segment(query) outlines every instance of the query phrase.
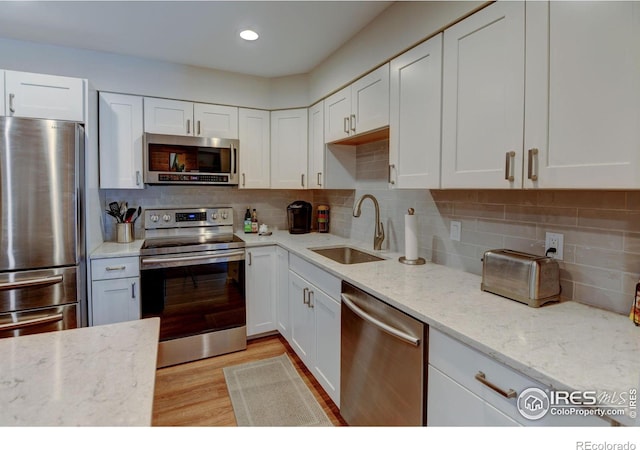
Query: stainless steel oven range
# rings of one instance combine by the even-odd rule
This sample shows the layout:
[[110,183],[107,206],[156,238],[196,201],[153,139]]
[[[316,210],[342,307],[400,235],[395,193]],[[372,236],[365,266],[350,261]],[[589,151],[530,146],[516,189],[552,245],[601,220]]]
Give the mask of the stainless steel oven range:
[[144,213],[145,241],[141,249],[140,263],[141,277],[141,300],[143,317],[157,317],[161,318],[158,367],[163,367],[246,349],[245,261],[245,243],[233,233],[233,209],[228,207],[214,208],[164,209],[147,209]]

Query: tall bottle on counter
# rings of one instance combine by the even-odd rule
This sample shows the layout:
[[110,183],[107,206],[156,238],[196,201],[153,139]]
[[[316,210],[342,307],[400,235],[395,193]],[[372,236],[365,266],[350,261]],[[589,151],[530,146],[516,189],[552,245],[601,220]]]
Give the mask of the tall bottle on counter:
[[259,228],[258,223],[257,213],[255,208],[254,207],[251,217],[251,232],[254,233],[258,233]]
[[244,219],[243,229],[245,233],[251,233],[252,231],[252,217],[251,212],[249,207],[248,207],[245,214]]

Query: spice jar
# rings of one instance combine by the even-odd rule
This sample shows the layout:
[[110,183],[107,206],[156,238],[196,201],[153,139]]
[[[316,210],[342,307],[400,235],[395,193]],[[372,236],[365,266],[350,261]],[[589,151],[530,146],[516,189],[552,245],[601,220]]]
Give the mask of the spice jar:
[[329,232],[329,206],[325,205],[320,205],[317,209],[317,218],[318,232],[325,233]]

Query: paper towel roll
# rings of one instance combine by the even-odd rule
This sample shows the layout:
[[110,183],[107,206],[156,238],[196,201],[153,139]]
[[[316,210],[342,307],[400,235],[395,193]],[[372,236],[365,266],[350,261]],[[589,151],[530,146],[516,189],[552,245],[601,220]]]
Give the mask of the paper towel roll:
[[418,258],[417,226],[417,218],[415,215],[405,214],[405,259],[410,260],[417,260]]

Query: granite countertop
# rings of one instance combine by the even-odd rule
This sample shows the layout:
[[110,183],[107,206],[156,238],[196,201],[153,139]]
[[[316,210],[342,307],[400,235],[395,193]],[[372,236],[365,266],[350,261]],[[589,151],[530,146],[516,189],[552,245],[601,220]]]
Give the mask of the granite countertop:
[[0,340],[0,426],[151,426],[159,325],[158,318],[1,339]]
[[[241,235],[249,247],[262,245],[277,244],[342,279],[362,289],[435,328],[444,332],[512,368],[554,389],[606,391],[610,393],[628,392],[640,388],[640,327],[636,327],[627,317],[571,301],[535,308],[480,290],[481,277],[476,275],[429,262],[418,267],[399,263],[397,253],[372,251],[372,244],[362,244],[328,234],[313,233],[302,235],[291,235],[285,231],[275,231],[272,236]],[[350,265],[343,265],[312,252],[307,248],[347,244],[386,258],[384,261]],[[624,425],[640,425],[640,421],[625,416],[613,418]]]
[[[496,360],[554,389],[587,390],[621,394],[640,387],[640,327],[636,327],[627,317],[571,301],[535,308],[480,290],[481,277],[441,265],[428,262],[424,265],[415,266],[398,263],[399,253],[372,251],[372,243],[360,243],[330,234],[316,233],[292,235],[285,231],[274,231],[271,237],[240,233],[238,235],[246,242],[247,248],[276,244],[390,304],[434,328],[442,331]],[[382,261],[350,265],[339,264],[308,249],[335,245],[349,245],[386,258]],[[631,419],[628,415],[613,419],[625,425],[640,425],[640,418]],[[100,247],[92,256],[110,254]]]
[[141,248],[144,242],[144,239],[137,239],[129,243],[105,242],[92,252],[90,256],[91,259],[110,258],[134,256],[139,256]]

